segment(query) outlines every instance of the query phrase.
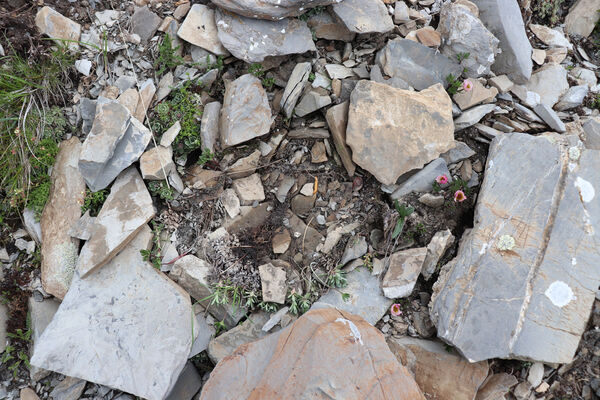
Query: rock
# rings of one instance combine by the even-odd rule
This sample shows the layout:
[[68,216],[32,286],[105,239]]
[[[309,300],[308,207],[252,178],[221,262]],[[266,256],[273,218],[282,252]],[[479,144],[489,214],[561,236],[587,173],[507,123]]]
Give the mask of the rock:
[[546,124],[552,129],[557,132],[561,133],[566,132],[566,128],[564,124],[560,119],[556,113],[552,108],[545,104],[539,104],[534,107],[534,112],[543,119]]
[[86,76],[89,76],[92,65],[91,61],[84,59],[80,59],[82,60],[76,60],[75,63],[75,67],[77,71]]
[[577,0],[571,7],[565,19],[565,30],[571,35],[579,35],[584,37],[588,37],[594,29],[600,17],[600,15],[597,13],[598,5],[594,0]]
[[541,96],[537,92],[528,90],[527,86],[517,85],[513,85],[510,91],[513,94],[518,97],[519,100],[526,106],[532,108],[541,103]]
[[455,147],[440,156],[446,161],[447,164],[453,164],[463,160],[471,157],[477,153],[468,146],[468,145],[461,141],[455,141]]
[[186,172],[185,181],[188,186],[195,189],[202,189],[215,187],[218,183],[224,172],[205,169],[203,169],[201,165],[196,164]]
[[7,323],[9,319],[9,311],[5,304],[0,304],[0,351],[4,352],[6,348],[7,340]]
[[307,82],[312,68],[309,62],[296,64],[288,81],[281,99],[280,106],[284,114],[287,118],[291,117],[297,102],[300,97]]
[[285,215],[289,222],[289,227],[292,237],[296,238],[297,247],[302,250],[302,252],[310,258],[317,248],[317,246],[321,244],[323,237],[317,230],[310,226],[310,221],[308,225],[290,211],[288,210]]
[[588,85],[580,85],[578,86],[571,86],[562,96],[559,101],[554,107],[556,110],[561,111],[569,110],[580,106],[583,102],[588,93]]
[[184,21],[181,25],[177,33],[180,38],[194,45],[205,49],[214,54],[227,56],[228,52],[219,40],[217,26],[215,22],[215,11],[205,5],[199,4],[193,4]]
[[284,304],[285,302],[287,292],[286,273],[283,268],[275,267],[270,263],[258,266],[261,281],[263,302],[272,302],[280,304]]
[[389,86],[369,81],[360,81],[352,93],[350,104],[346,140],[352,151],[353,161],[374,175],[383,184],[393,184],[404,173],[416,168],[420,168],[454,146],[454,138],[452,120],[451,101],[441,85],[437,85],[417,93],[393,88]]
[[83,121],[82,124],[82,129],[83,133],[87,135],[90,131],[93,123],[96,112],[96,106],[97,100],[91,100],[87,98],[81,98],[79,105],[79,113]]
[[254,173],[259,164],[261,154],[259,150],[255,150],[255,151],[246,157],[241,158],[237,160],[234,164],[227,168],[227,173],[231,179],[237,179],[246,177]]
[[311,149],[311,162],[314,163],[320,163],[327,162],[328,158],[327,157],[326,147],[324,143],[324,142],[319,141],[315,143]]
[[162,134],[160,142],[160,146],[165,147],[170,147],[174,140],[175,140],[181,129],[180,121],[176,121],[167,131]]
[[422,169],[417,172],[399,185],[391,195],[391,198],[395,200],[400,198],[403,196],[412,192],[425,192],[433,190],[433,184],[436,178],[441,175],[451,176],[446,163],[444,159],[439,158],[434,160]]
[[291,237],[287,229],[283,229],[281,232],[277,233],[273,236],[272,243],[272,249],[275,254],[284,254],[288,249],[290,245],[291,241]]
[[388,270],[384,277],[381,285],[385,296],[390,299],[402,298],[410,295],[415,285],[419,275],[427,253],[427,248],[415,248],[394,253],[389,258],[389,265]]
[[[360,316],[374,326],[383,316],[387,312],[393,301],[385,297],[381,290],[378,277],[371,275],[367,268],[357,268],[346,275],[348,285],[341,289],[330,289],[311,306],[311,310],[331,307]],[[342,293],[348,294],[347,301],[343,299]]]
[[576,67],[569,71],[569,76],[576,80],[579,85],[583,85],[587,84],[589,88],[594,88],[597,84],[597,79],[594,71],[580,67]]
[[487,88],[481,84],[478,80],[472,78],[471,82],[474,87],[469,91],[462,91],[454,95],[453,99],[460,108],[462,110],[466,110],[472,107],[481,103],[487,103],[491,101],[495,98],[498,93],[498,91],[495,87]]
[[529,27],[534,34],[539,39],[545,44],[551,47],[564,47],[572,51],[572,44],[568,40],[562,33],[557,30],[553,29],[543,25],[534,24],[530,24]]
[[406,366],[414,376],[417,383],[427,398],[461,400],[473,400],[480,386],[488,375],[488,364],[486,360],[476,363],[470,363],[452,350],[448,351],[444,344],[438,341],[423,340],[404,336],[400,337],[388,338],[387,342],[390,348],[401,364]]
[[587,149],[600,150],[600,120],[596,118],[590,118],[584,123],[582,127],[584,131],[585,135],[582,139]]
[[331,79],[339,79],[341,80],[347,78],[354,77],[355,75],[352,69],[346,67],[342,65],[336,64],[325,64],[325,68],[328,74]]
[[[31,340],[34,345],[38,342],[42,334],[51,321],[53,317],[56,313],[60,305],[59,301],[52,299],[47,299],[38,303],[32,296],[28,303],[28,314],[30,319],[31,333]],[[38,381],[50,374],[50,371],[31,366],[30,371],[30,376],[33,381]],[[4,343],[7,341],[3,340],[0,343]]]
[[532,60],[538,65],[542,65],[544,62],[546,58],[546,51],[541,49],[533,49],[532,56]]
[[256,18],[276,21],[288,17],[294,17],[305,13],[309,10],[315,7],[324,6],[337,2],[336,0],[286,0],[274,2],[258,2],[250,0],[210,0],[216,5],[237,14],[252,18]]
[[509,392],[511,387],[517,384],[517,380],[514,375],[506,373],[501,373],[489,375],[477,393],[475,400],[493,400],[505,398],[505,394]]
[[533,387],[538,387],[541,383],[543,378],[544,372],[544,367],[543,363],[535,362],[537,363],[533,363],[529,369],[528,373],[527,380]]
[[148,8],[144,6],[137,9],[133,14],[131,18],[131,32],[138,35],[143,43],[148,42],[154,35],[162,22],[162,19]]
[[85,183],[78,167],[78,162],[82,146],[78,138],[74,137],[61,143],[51,176],[52,182],[49,196],[41,217],[42,238],[41,251],[41,274],[43,290],[61,299],[65,296],[69,287],[77,261],[79,246],[79,240],[71,237],[68,233],[72,225],[78,221],[81,215],[81,204],[83,204],[85,193]]
[[349,102],[345,102],[331,107],[327,110],[326,119],[329,129],[332,135],[334,144],[337,152],[340,157],[345,168],[351,178],[354,174],[356,167],[352,159],[351,151],[346,142],[346,133],[348,118]]
[[20,390],[20,400],[39,400],[39,398],[33,389],[27,387]]
[[415,34],[419,42],[424,45],[430,47],[440,47],[442,38],[440,33],[431,27],[424,27],[415,31]]
[[232,186],[236,193],[239,199],[242,206],[248,205],[252,205],[255,201],[258,202],[265,200],[265,196],[263,186],[259,174],[253,174],[248,177],[234,180]]
[[216,147],[216,142],[219,135],[219,120],[221,108],[221,103],[216,101],[206,104],[204,107],[201,123],[200,131],[201,137],[201,145],[203,150],[207,150],[214,154]]
[[505,75],[499,75],[501,76],[496,76],[491,78],[488,80],[489,84],[493,86],[498,89],[499,92],[503,94],[508,92],[513,86],[514,85],[512,81]]
[[461,65],[466,68],[468,76],[476,77],[489,74],[492,64],[494,64],[495,56],[498,51],[499,40],[491,33],[476,15],[472,14],[469,8],[463,4],[455,3],[448,3],[441,7],[438,29],[444,39],[444,44],[441,49],[442,53],[446,55],[452,59],[456,59],[460,54],[468,53],[470,56],[461,61]]
[[164,147],[160,145],[143,153],[140,158],[140,169],[143,179],[148,180],[165,180],[170,173],[175,170],[175,165],[173,161],[173,152],[171,147]]
[[225,92],[224,97],[223,107],[221,111],[220,124],[221,146],[224,148],[239,144],[263,135],[269,132],[272,121],[269,103],[266,92],[263,88],[260,80],[251,74],[247,74],[240,77],[228,85]]
[[410,89],[409,85],[402,79],[398,77],[390,78],[388,79],[384,78],[381,72],[381,68],[377,65],[372,65],[370,75],[370,80],[380,83],[384,83],[398,89],[406,89],[406,90]]
[[305,22],[298,19],[284,19],[277,21],[269,21],[249,18],[236,15],[225,11],[217,10],[215,14],[215,19],[218,30],[218,37],[224,47],[237,58],[250,63],[262,62],[267,56],[281,56],[291,54],[303,53],[316,50],[311,33]]
[[384,33],[392,30],[394,26],[391,16],[390,16],[384,3],[380,0],[343,0],[345,1],[335,3],[332,7],[333,12],[345,25],[349,30],[360,34],[369,33]]
[[285,138],[292,139],[325,139],[330,137],[329,131],[324,128],[313,128],[302,127],[290,130]]
[[308,19],[307,24],[317,39],[336,40],[347,42],[354,40],[356,33],[352,32],[341,22],[336,18],[333,17],[328,11],[314,14]]
[[560,64],[566,57],[568,52],[568,48],[564,48],[560,47],[562,48],[551,48],[546,50],[546,61],[549,63],[553,63]]
[[421,196],[418,199],[421,203],[433,208],[438,208],[444,205],[445,201],[445,200],[444,196],[438,195],[434,195],[430,193],[426,193]]
[[267,335],[267,332],[262,331],[262,327],[269,319],[268,314],[262,311],[258,311],[251,314],[245,321],[226,332],[211,340],[209,344],[207,353],[212,362],[216,364],[224,358],[231,355],[239,347],[243,345],[259,339]]
[[171,92],[174,86],[174,76],[172,72],[167,72],[160,80],[158,85],[158,89],[156,95],[156,103],[160,102],[168,96]]
[[[457,347],[471,362],[492,358],[517,358],[549,363],[570,363],[589,315],[600,278],[599,260],[593,244],[593,232],[598,229],[600,210],[593,201],[600,159],[598,151],[573,148],[569,149],[566,140],[555,134],[536,137],[519,133],[500,134],[492,143],[486,169],[486,177],[479,193],[474,228],[461,242],[456,259],[443,267],[430,304],[432,318],[438,329],[438,337]],[[536,166],[516,172],[514,165]],[[506,282],[500,287],[493,282]]]
[[202,377],[195,368],[193,363],[188,361],[181,372],[173,388],[165,400],[191,400],[200,389],[202,386]]
[[152,102],[152,100],[156,91],[156,88],[152,79],[148,79],[141,85],[139,89],[140,99],[138,103],[134,117],[138,120],[143,123],[146,118],[146,115],[148,108]]
[[25,208],[22,214],[24,227],[31,238],[37,242],[35,243],[41,244],[42,240],[41,226],[39,221],[36,220],[35,212],[30,208]]
[[301,188],[300,193],[301,194],[305,196],[313,196],[314,192],[315,194],[316,192],[314,189],[314,183],[307,183]]
[[81,25],[59,13],[50,7],[44,5],[37,13],[35,19],[35,23],[40,32],[54,39],[59,39],[59,43],[67,46],[71,49],[76,50],[79,46],[77,42],[79,41],[81,33]]
[[541,99],[541,103],[545,104],[550,107],[553,107],[560,97],[569,89],[569,85],[567,81],[567,71],[560,65],[554,64],[550,64],[545,66],[536,71],[532,76],[527,86],[527,89],[539,94]]
[[207,262],[193,255],[186,255],[175,261],[170,272],[170,277],[174,279],[189,295],[197,301],[213,315],[217,319],[224,322],[229,327],[235,326],[244,315],[245,309],[233,305],[211,304],[211,296],[213,293],[208,278],[213,268]]
[[470,109],[462,113],[461,116],[454,120],[455,132],[469,127],[477,123],[485,116],[495,109],[495,104],[484,104],[486,105],[477,106]]
[[345,265],[351,261],[359,258],[366,254],[368,250],[368,245],[365,236],[358,236],[349,239],[341,259],[340,265]]
[[251,207],[245,212],[243,212],[235,218],[231,220],[226,220],[223,225],[230,234],[237,234],[244,230],[258,227],[264,225],[269,217],[270,217],[273,204],[269,202],[261,203],[256,207]]
[[277,190],[276,196],[279,202],[281,203],[285,202],[288,193],[293,186],[295,182],[295,180],[293,177],[289,177],[285,176],[282,180]]
[[[148,225],[144,225],[133,240],[115,257],[103,267],[82,280],[77,271],[69,290],[56,314],[35,345],[31,364],[36,366],[104,385],[150,399],[162,399],[167,395],[185,364],[193,341],[191,325],[192,306],[188,294],[141,258],[140,249],[148,249],[152,241],[152,233]],[[135,367],[140,359],[144,359],[144,368]]]
[[79,399],[85,389],[86,381],[84,380],[68,376],[67,375],[50,393],[51,397],[56,400],[75,400]]
[[238,197],[233,189],[229,188],[224,191],[220,197],[220,200],[230,218],[234,218],[240,214],[240,202]]
[[126,108],[131,113],[129,114],[134,114],[136,110],[137,106],[139,102],[139,95],[138,91],[134,88],[127,88],[117,99],[117,101]]
[[438,231],[433,237],[427,247],[427,253],[423,265],[421,273],[426,280],[429,280],[436,270],[439,261],[446,251],[454,242],[455,238],[452,234],[449,229],[442,231]]
[[514,387],[513,391],[513,395],[515,396],[517,400],[528,400],[530,396],[531,390],[531,386],[527,381],[523,381]]
[[[327,395],[333,398],[365,398],[364,388],[369,388],[368,397],[375,399],[389,398],[410,400],[425,399],[407,370],[398,362],[390,351],[381,333],[361,318],[351,314],[331,309],[311,311],[301,317],[286,329],[239,348],[229,357],[221,361],[213,371],[200,396],[201,400],[232,398],[306,398],[327,388]],[[353,363],[375,366],[366,370],[352,367]],[[289,384],[290,378],[295,384]],[[231,371],[238,371],[233,376]]]
[[297,106],[295,107],[294,112],[297,116],[301,117],[305,116],[326,106],[332,103],[331,98],[327,95],[321,95],[319,92],[311,90],[304,95]]
[[474,0],[480,11],[479,17],[484,24],[499,41],[499,46],[502,52],[497,55],[492,69],[497,75],[506,74],[514,82],[522,84],[526,83],[530,78],[533,65],[531,58],[532,48],[526,34],[520,8],[516,0]]
[[417,90],[422,90],[438,83],[442,84],[445,88],[449,85],[446,79],[450,74],[456,77],[461,74],[462,70],[461,66],[455,61],[442,54],[419,43],[405,39],[395,39],[387,42],[384,48],[379,51],[376,57],[376,62],[385,74],[393,78],[399,78],[405,81]]
[[316,196],[307,196],[299,194],[292,198],[291,204],[291,208],[294,213],[298,215],[303,216],[307,215],[313,208],[316,200]]
[[262,330],[263,331],[268,332],[276,326],[282,319],[287,313],[289,311],[289,307],[284,307],[278,311],[271,316],[267,322],[263,325]]
[[130,242],[155,214],[152,199],[141,177],[133,166],[121,173],[111,188],[111,192],[105,201],[96,219],[96,227],[90,239],[86,243],[81,250],[76,269],[82,278],[87,278],[94,271],[100,268],[112,258]]

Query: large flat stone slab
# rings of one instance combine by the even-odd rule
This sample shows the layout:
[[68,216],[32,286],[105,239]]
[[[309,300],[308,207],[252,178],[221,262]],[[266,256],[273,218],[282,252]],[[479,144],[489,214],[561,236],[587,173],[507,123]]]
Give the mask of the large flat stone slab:
[[189,295],[141,257],[140,250],[149,248],[153,236],[149,227],[144,225],[136,237],[112,260],[96,272],[83,279],[77,271],[69,290],[53,319],[35,344],[31,364],[35,366],[117,389],[148,399],[163,400],[175,383],[187,360],[193,340],[192,325],[193,312]]
[[551,363],[570,363],[586,325],[600,280],[600,255],[597,250],[597,235],[600,229],[600,204],[596,197],[596,190],[600,185],[600,151],[571,147],[566,141],[570,139],[555,134],[536,137],[519,133],[506,133],[493,140],[475,213],[475,227],[462,241],[455,259],[443,267],[430,304],[432,319],[438,328],[438,337],[455,346],[472,362],[493,358],[515,358]]
[[218,55],[224,55],[228,54],[227,50],[222,45],[218,37],[218,33],[213,10],[206,6],[201,4],[193,4],[177,33],[180,38],[194,45],[198,46]]
[[346,136],[346,141],[352,150],[352,158],[354,162],[374,175],[382,184],[394,184],[399,177],[406,172],[419,168],[454,147],[454,127],[452,117],[452,102],[441,84],[437,84],[420,92],[397,89],[384,84],[363,80],[358,83],[351,95]]
[[345,0],[343,1],[337,1],[332,7],[333,12],[345,25],[350,31],[362,34],[367,33],[384,33],[394,29],[394,24],[392,19],[388,12],[386,6],[382,0]]
[[146,224],[156,213],[149,193],[140,175],[135,167],[130,167],[119,176],[111,188],[111,192],[102,207],[96,219],[91,237],[82,248],[76,267],[81,277],[85,277],[106,263],[120,251]]
[[41,268],[42,285],[45,291],[60,299],[64,297],[69,287],[76,265],[79,248],[79,240],[70,236],[68,232],[81,216],[81,207],[85,194],[85,183],[78,167],[79,156],[82,147],[78,138],[74,137],[59,144],[59,151],[52,172],[52,184],[49,197],[41,217],[42,235],[41,256],[42,254]]
[[269,20],[280,20],[284,18],[298,16],[305,13],[312,8],[319,6],[324,6],[338,2],[338,0],[268,0],[264,1],[246,0],[210,0],[215,4],[222,8],[243,16],[254,18]]
[[44,6],[37,12],[35,19],[35,23],[41,33],[58,40],[61,45],[65,45],[72,49],[77,49],[79,46],[77,42],[80,38],[81,32],[81,25],[59,13],[50,7]]

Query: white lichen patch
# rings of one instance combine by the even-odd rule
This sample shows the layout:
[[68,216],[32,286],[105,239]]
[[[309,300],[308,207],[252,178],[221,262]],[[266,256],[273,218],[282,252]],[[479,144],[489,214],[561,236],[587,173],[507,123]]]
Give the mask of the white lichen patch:
[[575,161],[579,160],[581,153],[580,149],[577,147],[570,147],[568,151],[569,159]]
[[341,322],[348,325],[350,329],[351,336],[355,339],[355,343],[356,341],[362,345],[364,344],[362,340],[361,334],[357,327],[352,321],[342,318],[338,318],[337,317],[336,322]]
[[562,308],[568,304],[576,298],[572,290],[569,285],[564,282],[560,281],[554,281],[548,288],[545,292],[545,294],[555,306]]
[[508,251],[513,249],[516,243],[514,238],[512,236],[508,235],[501,235],[497,243],[497,248],[502,251]]
[[574,183],[575,186],[578,190],[580,194],[581,200],[586,203],[592,201],[595,196],[595,190],[591,183],[580,177],[577,177]]

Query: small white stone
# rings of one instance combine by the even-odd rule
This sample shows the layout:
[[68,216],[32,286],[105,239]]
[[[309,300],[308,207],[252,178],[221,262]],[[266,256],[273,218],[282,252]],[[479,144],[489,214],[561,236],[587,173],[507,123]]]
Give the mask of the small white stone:
[[92,63],[91,61],[84,59],[80,60],[75,61],[75,67],[77,71],[86,76],[89,76],[91,71]]

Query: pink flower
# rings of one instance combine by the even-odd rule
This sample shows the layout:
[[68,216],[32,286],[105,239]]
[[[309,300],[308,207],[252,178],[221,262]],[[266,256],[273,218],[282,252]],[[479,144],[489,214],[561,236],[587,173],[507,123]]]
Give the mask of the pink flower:
[[466,79],[463,82],[463,89],[468,92],[472,90],[473,88],[473,84],[470,80]]
[[434,180],[439,184],[442,185],[444,184],[447,184],[449,180],[448,177],[444,174],[439,176]]
[[457,190],[454,194],[454,201],[457,202],[462,202],[468,198],[462,190]]
[[399,316],[403,313],[402,312],[400,304],[396,303],[392,305],[390,311],[393,316]]

